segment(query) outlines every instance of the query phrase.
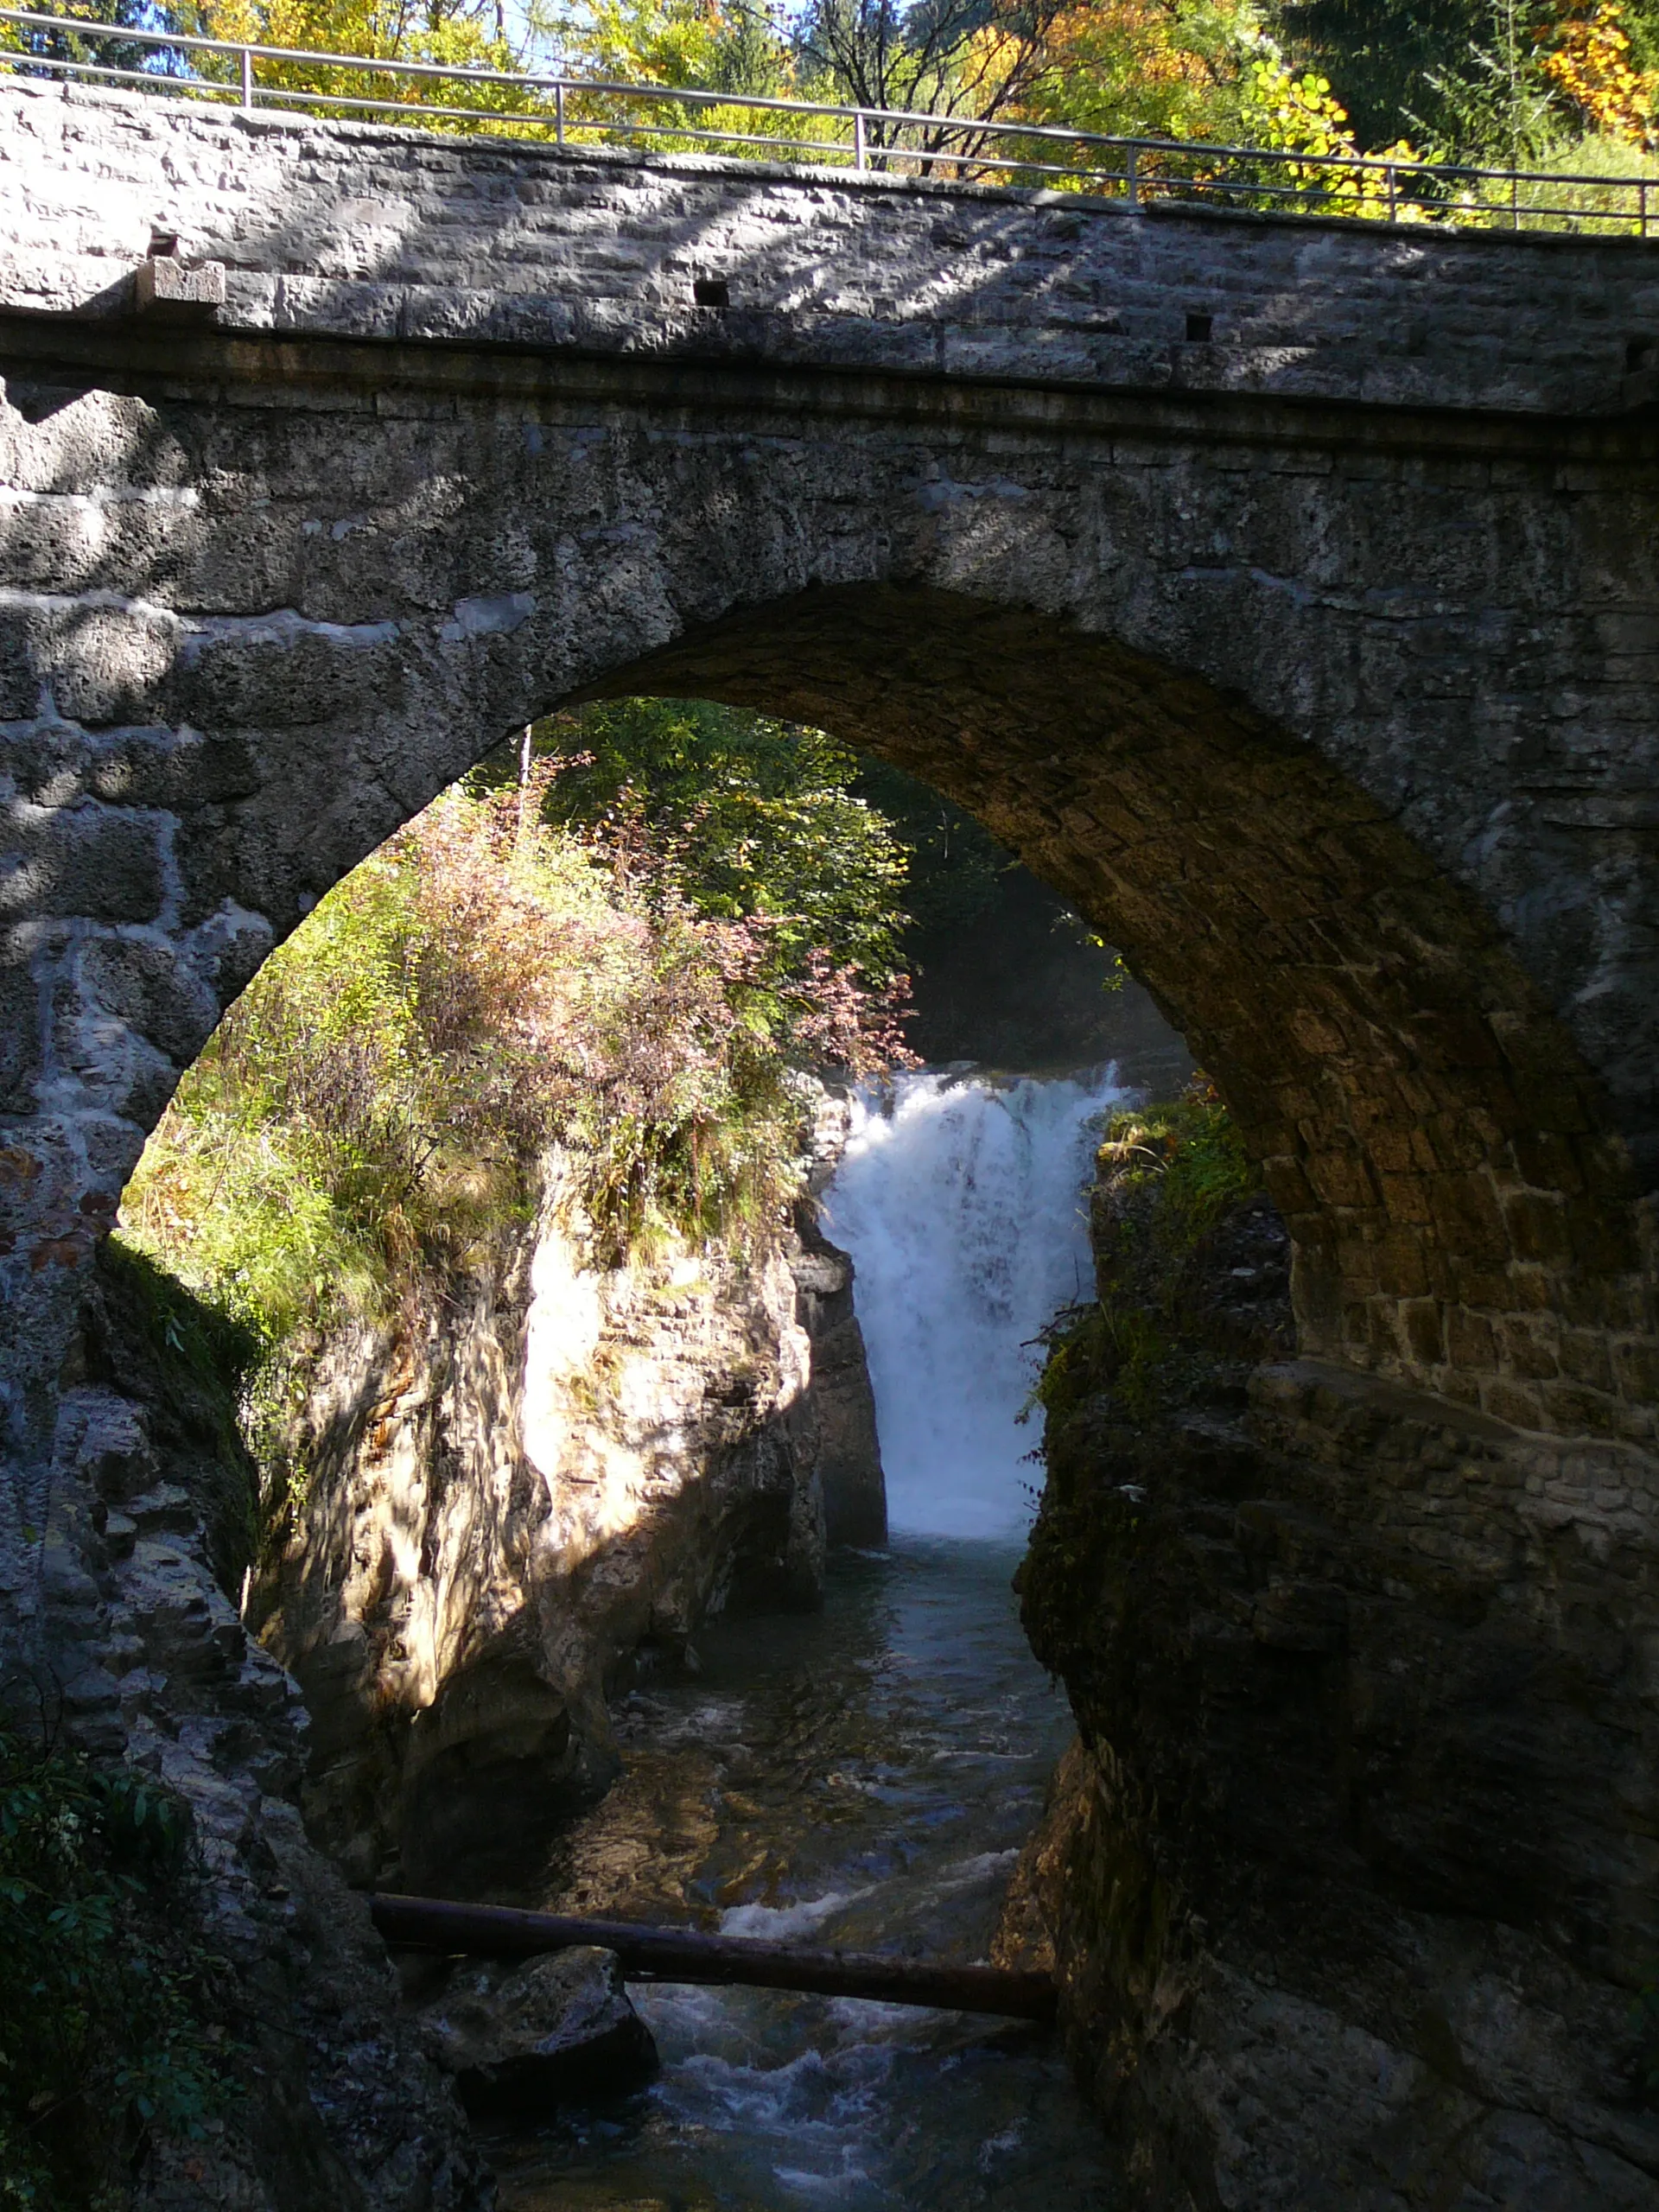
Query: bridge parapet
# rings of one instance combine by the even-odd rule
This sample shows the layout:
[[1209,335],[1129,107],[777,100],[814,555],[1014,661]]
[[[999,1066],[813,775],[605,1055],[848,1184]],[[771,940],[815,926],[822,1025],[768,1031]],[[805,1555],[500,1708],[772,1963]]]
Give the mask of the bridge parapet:
[[0,86],[0,308],[95,317],[133,313],[138,268],[156,251],[226,270],[219,328],[247,334],[440,342],[1111,391],[1246,395],[1385,406],[1607,416],[1647,399],[1659,350],[1659,243],[1246,215],[1157,200],[1140,209],[1081,195],[469,138],[373,125],[285,119],[80,86],[13,79]]

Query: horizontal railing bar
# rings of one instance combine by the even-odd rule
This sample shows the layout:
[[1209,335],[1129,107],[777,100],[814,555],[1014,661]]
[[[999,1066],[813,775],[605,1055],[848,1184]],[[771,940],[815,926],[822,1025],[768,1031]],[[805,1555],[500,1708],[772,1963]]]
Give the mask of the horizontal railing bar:
[[[370,95],[260,85],[257,89],[262,105],[346,109],[404,118],[411,114],[474,123],[498,122],[541,127],[556,125],[557,111],[454,107],[375,99]],[[572,117],[566,109],[566,139],[579,132],[606,132],[622,137],[692,138],[716,144],[748,144],[851,156],[854,142],[787,140],[688,125]],[[1126,172],[1079,170],[1063,164],[1037,162],[1014,156],[887,146],[874,149],[878,156],[931,164],[950,162],[967,169],[1005,168],[1128,186]],[[110,65],[50,57],[29,59],[29,67],[234,102],[241,97],[235,83],[201,79],[163,77]],[[1183,187],[1192,190],[1249,192],[1294,199],[1320,191],[1315,185],[1274,186],[1246,180],[1162,178],[1142,172],[1139,181],[1145,188]]]
[[[1131,156],[1141,163],[1134,183],[1143,199],[1167,197],[1173,189],[1215,198],[1245,194],[1327,207],[1353,195],[1325,189],[1309,171],[1331,171],[1376,183],[1376,195],[1445,219],[1508,215],[1522,227],[1554,220],[1578,226],[1636,220],[1649,180],[1567,171],[1504,169],[1360,154],[1332,154],[1103,134],[1055,125],[855,106],[715,91],[292,48],[87,21],[35,10],[0,7],[0,22],[92,41],[108,40],[246,63],[260,61],[480,88],[505,86],[565,103],[564,137],[603,132],[628,138],[672,137],[798,155],[851,156],[863,172],[890,161],[930,170],[951,163],[963,174],[1003,170],[1128,188]],[[378,99],[369,94],[171,73],[0,49],[0,65],[241,104],[245,88],[256,106],[333,110],[476,124],[556,125],[556,108],[457,107],[423,100]],[[843,122],[864,135],[861,162],[851,140],[798,139],[714,126],[571,115],[569,97]],[[1239,175],[1172,176],[1158,174],[1160,159],[1295,168],[1300,174],[1289,183]],[[1125,156],[1124,169],[1085,168],[1020,156],[1019,146],[1110,149]],[[1599,207],[1520,201],[1520,188],[1583,188],[1631,203]],[[1495,183],[1511,188],[1504,205],[1455,194]],[[905,143],[904,133],[924,132],[932,143]]]
[[[557,122],[556,111],[458,108],[378,99],[365,95],[315,92],[262,86],[258,87],[259,104],[307,105],[368,111],[405,118],[412,113],[467,121],[493,121],[553,129]],[[791,148],[804,152],[853,155],[852,142],[820,142],[779,139],[687,125],[639,124],[572,117],[567,111],[563,124],[567,140],[579,132],[608,132],[615,136],[690,138],[716,144],[747,144]]]
[[53,72],[131,84],[146,90],[175,93],[181,96],[224,96],[239,101],[239,88],[233,81],[191,77],[177,77],[63,58],[16,54],[0,48],[0,64],[15,70],[19,65],[31,71]]

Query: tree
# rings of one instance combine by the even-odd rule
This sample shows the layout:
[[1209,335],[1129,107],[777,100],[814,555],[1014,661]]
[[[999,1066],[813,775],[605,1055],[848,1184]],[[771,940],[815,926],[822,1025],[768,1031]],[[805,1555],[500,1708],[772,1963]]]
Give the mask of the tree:
[[[371,59],[433,61],[461,69],[515,70],[524,59],[507,38],[502,0],[180,0],[169,12],[178,28],[226,40]],[[397,103],[416,111],[432,99],[431,89],[419,79],[368,71],[354,72],[298,60],[262,61],[257,67],[261,86],[335,96],[349,115],[348,100]],[[541,101],[522,88],[486,82],[470,86],[464,78],[444,80],[441,103],[449,108],[524,111],[528,132],[538,135]],[[233,64],[203,60],[202,73],[229,78]],[[462,124],[433,118],[435,127],[462,128]]]
[[538,726],[535,752],[561,764],[547,791],[545,818],[560,826],[601,833],[610,849],[625,849],[630,839],[648,845],[664,877],[707,918],[761,922],[770,934],[779,975],[797,973],[812,951],[855,970],[871,989],[886,990],[903,971],[898,938],[903,925],[907,855],[886,817],[855,792],[858,758],[823,733],[707,702],[641,698],[594,705]]
[[1491,0],[1488,43],[1473,45],[1457,62],[1427,75],[1425,106],[1428,112],[1417,118],[1418,128],[1446,157],[1516,168],[1544,160],[1563,131],[1563,119],[1545,69],[1542,46],[1520,0]]
[[[91,62],[103,68],[147,73],[170,73],[181,67],[180,51],[119,36],[84,35],[27,25],[0,25],[0,45],[44,60]],[[146,0],[65,0],[62,7],[53,6],[49,12],[71,16],[91,26],[154,29],[170,28],[171,16],[148,4]]]
[[568,0],[531,0],[529,15],[534,31],[556,50],[564,66],[599,79],[788,98],[797,91],[793,48],[783,27],[750,0],[594,0],[591,5],[570,5]]
[[[1006,116],[1018,108],[1051,69],[1048,41],[1052,28],[1065,12],[1065,0],[914,0],[907,6],[893,0],[811,0],[797,36],[804,67],[850,104],[870,108],[904,109],[941,118],[940,124],[906,141],[928,150],[977,151],[986,142],[969,126]],[[879,147],[884,137],[878,126],[868,143]]]
[[1231,142],[1239,137],[1241,95],[1245,69],[1262,43],[1261,24],[1252,6],[1211,0],[1093,0],[1069,7],[1048,29],[1049,69],[1025,94],[1020,111],[1030,118],[1108,134]]
[[907,856],[905,896],[910,928],[920,931],[958,929],[987,912],[1001,896],[1001,879],[1018,864],[979,822],[927,785],[883,761],[864,760],[853,789],[858,796],[886,819]]
[[1487,0],[1283,0],[1279,18],[1288,52],[1300,61],[1324,72],[1338,89],[1357,135],[1365,144],[1379,144],[1418,130],[1431,137],[1441,136],[1445,105],[1431,82],[1437,73],[1461,67],[1491,31]]
[[1656,111],[1659,105],[1659,22],[1628,10],[1617,0],[1600,5],[1568,5],[1555,21],[1546,41],[1542,68],[1558,101],[1586,132],[1620,144],[1652,149],[1656,137]]
[[1332,96],[1330,81],[1290,66],[1255,0],[1084,0],[1056,18],[1048,34],[1048,67],[1021,101],[1021,113],[1091,131],[1228,144],[1268,144],[1312,152],[1357,150],[1346,112]]

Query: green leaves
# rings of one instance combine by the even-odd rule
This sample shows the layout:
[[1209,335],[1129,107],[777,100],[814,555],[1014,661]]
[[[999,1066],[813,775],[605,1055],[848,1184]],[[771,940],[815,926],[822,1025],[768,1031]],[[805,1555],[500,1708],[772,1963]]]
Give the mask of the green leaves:
[[111,2202],[157,2134],[188,2137],[201,2133],[229,2089],[224,2062],[203,2022],[218,1966],[195,1937],[188,1885],[188,1811],[168,1791],[124,1768],[100,1768],[59,1749],[35,1749],[0,1729],[0,2207],[78,2207]]
[[1147,1249],[1144,1257],[1161,1274],[1173,1273],[1202,1236],[1230,1207],[1249,1196],[1258,1185],[1255,1171],[1229,1116],[1214,1094],[1197,1084],[1184,1098],[1172,1103],[1116,1114],[1107,1123],[1103,1153],[1112,1157],[1125,1187],[1145,1186],[1154,1198],[1142,1231]]
[[551,823],[597,834],[623,850],[636,842],[652,852],[660,880],[708,918],[765,920],[776,976],[799,976],[809,954],[817,949],[879,988],[898,975],[907,856],[887,819],[853,788],[861,772],[858,758],[823,733],[705,702],[645,698],[604,703],[540,726],[538,751],[560,765],[543,802]]
[[1130,1421],[1148,1422],[1170,1399],[1190,1386],[1201,1364],[1183,1344],[1179,1302],[1185,1263],[1205,1235],[1258,1187],[1256,1173],[1224,1108],[1201,1077],[1178,1102],[1116,1113],[1108,1121],[1098,1160],[1116,1196],[1109,1236],[1096,1236],[1098,1300],[1063,1311],[1042,1336],[1047,1356],[1032,1397],[1050,1416],[1063,1420],[1095,1393],[1109,1390],[1116,1409]]

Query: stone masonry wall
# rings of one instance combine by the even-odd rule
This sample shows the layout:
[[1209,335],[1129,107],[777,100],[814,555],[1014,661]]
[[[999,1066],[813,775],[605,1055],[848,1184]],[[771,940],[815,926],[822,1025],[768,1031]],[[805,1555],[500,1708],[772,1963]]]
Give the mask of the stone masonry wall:
[[[1643,241],[1446,232],[1431,226],[1266,220],[1154,201],[1139,210],[1071,193],[1033,193],[592,149],[578,150],[257,114],[13,79],[0,86],[0,307],[108,316],[130,310],[134,270],[162,238],[183,263],[220,261],[226,275],[219,327],[240,332],[503,346],[983,380],[1574,415],[1615,413],[1649,397],[1659,330],[1659,263]],[[724,308],[696,305],[697,281],[726,286]],[[1210,317],[1208,338],[1190,339],[1188,316]]]

